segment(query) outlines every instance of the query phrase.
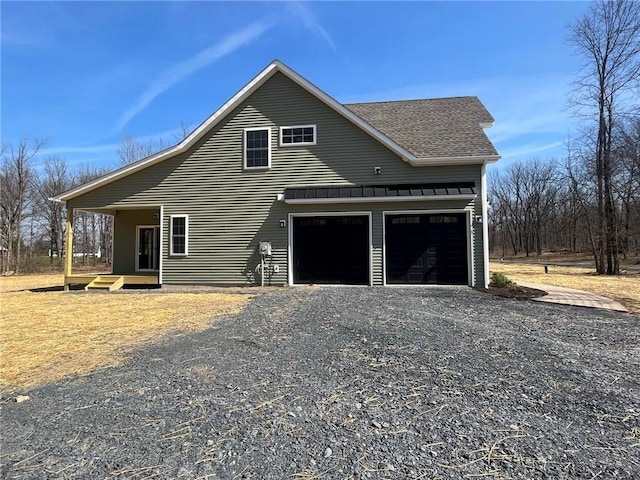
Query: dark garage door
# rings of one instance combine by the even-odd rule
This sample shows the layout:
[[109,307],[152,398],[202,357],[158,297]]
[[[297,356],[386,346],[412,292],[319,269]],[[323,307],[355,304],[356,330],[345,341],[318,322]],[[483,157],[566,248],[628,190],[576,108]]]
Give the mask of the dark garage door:
[[468,284],[466,214],[417,214],[387,215],[385,221],[386,283],[391,284]]
[[314,216],[312,217],[293,217],[293,267],[294,283],[341,284],[356,284],[369,285],[369,216]]

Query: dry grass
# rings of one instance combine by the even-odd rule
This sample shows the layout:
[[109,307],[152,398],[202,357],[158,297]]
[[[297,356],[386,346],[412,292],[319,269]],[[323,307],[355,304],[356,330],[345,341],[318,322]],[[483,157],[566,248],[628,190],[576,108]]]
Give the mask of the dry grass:
[[490,272],[501,272],[516,282],[526,282],[541,283],[588,291],[616,300],[627,308],[631,313],[640,314],[640,273],[627,273],[617,276],[595,275],[593,269],[577,267],[549,266],[549,274],[544,274],[544,264],[506,263],[490,262]]
[[38,275],[0,278],[0,345],[2,358],[0,364],[0,385],[4,388],[27,388],[58,380],[69,374],[85,374],[102,367],[120,364],[126,360],[127,349],[173,331],[206,329],[211,323],[212,319],[220,315],[238,312],[251,297],[243,294],[203,293],[149,293],[143,291],[125,294],[81,293],[68,293],[56,291],[34,293],[27,289],[62,286],[62,275]]

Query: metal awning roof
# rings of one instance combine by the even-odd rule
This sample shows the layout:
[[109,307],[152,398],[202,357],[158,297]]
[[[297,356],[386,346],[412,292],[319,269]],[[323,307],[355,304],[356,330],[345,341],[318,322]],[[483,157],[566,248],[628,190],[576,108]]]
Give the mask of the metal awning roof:
[[342,186],[321,186],[290,188],[285,189],[284,197],[285,203],[342,203],[357,202],[402,201],[468,199],[476,198],[477,194],[474,182],[457,182],[453,183],[397,184],[393,185],[364,185]]

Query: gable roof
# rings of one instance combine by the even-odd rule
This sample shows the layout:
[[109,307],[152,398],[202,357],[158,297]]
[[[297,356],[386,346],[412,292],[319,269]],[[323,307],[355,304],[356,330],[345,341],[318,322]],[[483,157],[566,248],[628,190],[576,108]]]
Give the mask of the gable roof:
[[[409,148],[397,141],[405,141],[408,137],[397,133],[389,124],[375,119],[381,113],[375,114],[376,107],[370,107],[375,104],[357,104],[346,106],[341,104],[307,80],[278,60],[274,60],[263,70],[183,140],[175,145],[103,176],[62,193],[50,200],[64,202],[90,191],[163,161],[187,150],[209,132],[235,108],[252,94],[274,75],[279,72],[304,89],[387,147],[405,161],[413,165],[440,165],[454,162],[459,163],[472,163],[495,162],[500,158],[493,148],[492,153],[485,153],[462,156],[445,156],[430,158],[423,158],[415,154],[421,150],[415,148],[411,151],[412,142],[408,142]],[[365,119],[368,115],[374,123],[380,123],[380,129]],[[478,100],[477,102],[488,118],[493,120]],[[381,102],[377,105],[396,103],[397,102]],[[383,133],[384,128],[391,133]],[[484,135],[479,125],[480,134]]]
[[419,159],[485,156],[498,156],[497,152],[482,129],[491,125],[494,120],[478,98],[470,96],[446,98],[350,104],[343,105],[381,132],[402,146]]

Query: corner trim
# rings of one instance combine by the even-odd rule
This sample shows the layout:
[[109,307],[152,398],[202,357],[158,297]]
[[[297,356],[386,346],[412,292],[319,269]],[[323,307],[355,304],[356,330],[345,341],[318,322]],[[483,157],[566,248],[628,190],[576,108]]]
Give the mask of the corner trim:
[[490,279],[489,272],[489,252],[488,219],[487,183],[486,174],[486,165],[482,165],[481,172],[481,205],[483,222],[482,223],[483,250],[484,280],[484,288],[488,288]]

